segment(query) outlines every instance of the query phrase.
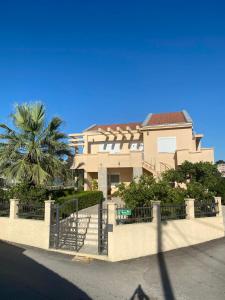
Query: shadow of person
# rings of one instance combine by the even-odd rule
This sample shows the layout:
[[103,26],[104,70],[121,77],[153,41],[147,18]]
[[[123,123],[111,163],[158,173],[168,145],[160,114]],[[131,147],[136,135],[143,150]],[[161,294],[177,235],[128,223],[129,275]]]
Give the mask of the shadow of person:
[[134,292],[134,293],[130,299],[131,300],[150,300],[150,297],[145,294],[143,290],[141,285],[139,284],[137,288]]
[[25,249],[23,248],[0,241],[0,299],[21,299],[25,300],[30,299],[34,300],[53,299],[73,299],[90,300],[91,298],[84,292],[76,286],[49,269],[38,263],[24,254]]

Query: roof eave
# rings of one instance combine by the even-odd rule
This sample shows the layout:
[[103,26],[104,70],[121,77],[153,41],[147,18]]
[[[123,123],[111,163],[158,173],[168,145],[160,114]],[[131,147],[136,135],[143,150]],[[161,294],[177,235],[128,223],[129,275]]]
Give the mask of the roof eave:
[[186,119],[188,123],[193,123],[193,121],[191,117],[187,111],[186,110],[182,110],[182,112]]
[[142,127],[147,126],[148,122],[149,124],[150,118],[151,118],[153,114],[151,113],[150,112],[142,123],[142,125],[141,123]]
[[83,130],[83,132],[90,131],[92,131],[90,130],[96,126],[96,124],[94,124],[92,125],[87,128]]
[[141,128],[142,131],[149,130],[166,129],[177,128],[192,127],[192,123],[190,122],[185,122],[183,123],[176,123],[164,124],[152,125],[148,125]]

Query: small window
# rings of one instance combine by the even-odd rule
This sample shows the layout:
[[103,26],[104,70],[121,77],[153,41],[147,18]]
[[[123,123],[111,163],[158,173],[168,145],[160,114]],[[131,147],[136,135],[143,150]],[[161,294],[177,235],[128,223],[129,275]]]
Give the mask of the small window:
[[159,137],[157,141],[158,151],[158,152],[163,153],[174,153],[176,150],[176,137]]
[[102,143],[104,144],[100,144],[99,147],[99,152],[110,152],[112,147],[112,144],[110,143]]
[[139,151],[143,151],[144,149],[144,145],[145,144],[141,143],[139,145]]
[[133,151],[143,151],[144,145],[143,147],[143,143],[131,143],[130,150]]
[[104,144],[100,144],[99,147],[99,152],[107,152],[107,145],[105,142]]
[[131,145],[130,150],[133,151],[137,151],[138,145],[137,143],[131,143]]
[[110,144],[112,145],[111,148],[110,153],[114,154],[112,153],[116,153],[120,152],[120,144],[118,143],[113,143],[115,144]]
[[120,144],[118,143],[103,143],[105,144],[100,144],[99,147],[99,152],[109,152],[113,154],[113,153],[117,153],[120,152]]

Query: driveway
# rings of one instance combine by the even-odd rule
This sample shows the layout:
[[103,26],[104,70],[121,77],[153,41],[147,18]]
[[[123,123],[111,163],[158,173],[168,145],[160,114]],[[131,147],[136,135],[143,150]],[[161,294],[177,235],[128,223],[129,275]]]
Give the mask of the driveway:
[[81,262],[72,260],[71,256],[48,252],[43,250],[0,242],[0,299],[42,299],[101,299],[105,300],[118,299],[187,299],[210,300],[215,299],[220,300],[225,300],[225,238],[221,239],[196,246],[168,252],[163,255],[157,255],[124,262],[112,263],[101,261]]

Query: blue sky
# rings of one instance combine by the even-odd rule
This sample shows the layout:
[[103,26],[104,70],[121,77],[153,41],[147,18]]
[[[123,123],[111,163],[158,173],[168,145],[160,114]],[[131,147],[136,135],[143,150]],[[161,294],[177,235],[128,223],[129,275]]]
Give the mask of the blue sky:
[[69,133],[79,131],[94,123],[126,122],[143,120],[148,112],[161,112],[187,110],[194,120],[196,132],[205,133],[204,146],[215,146],[217,159],[225,159],[225,134],[224,130],[225,104],[225,1],[181,1],[159,1],[126,1],[121,0],[107,1],[90,0],[84,1],[58,1],[40,0],[34,1],[0,1],[0,122],[8,122],[8,115],[12,111],[14,103],[42,100],[46,104],[49,116],[58,115],[65,120],[64,130]]

